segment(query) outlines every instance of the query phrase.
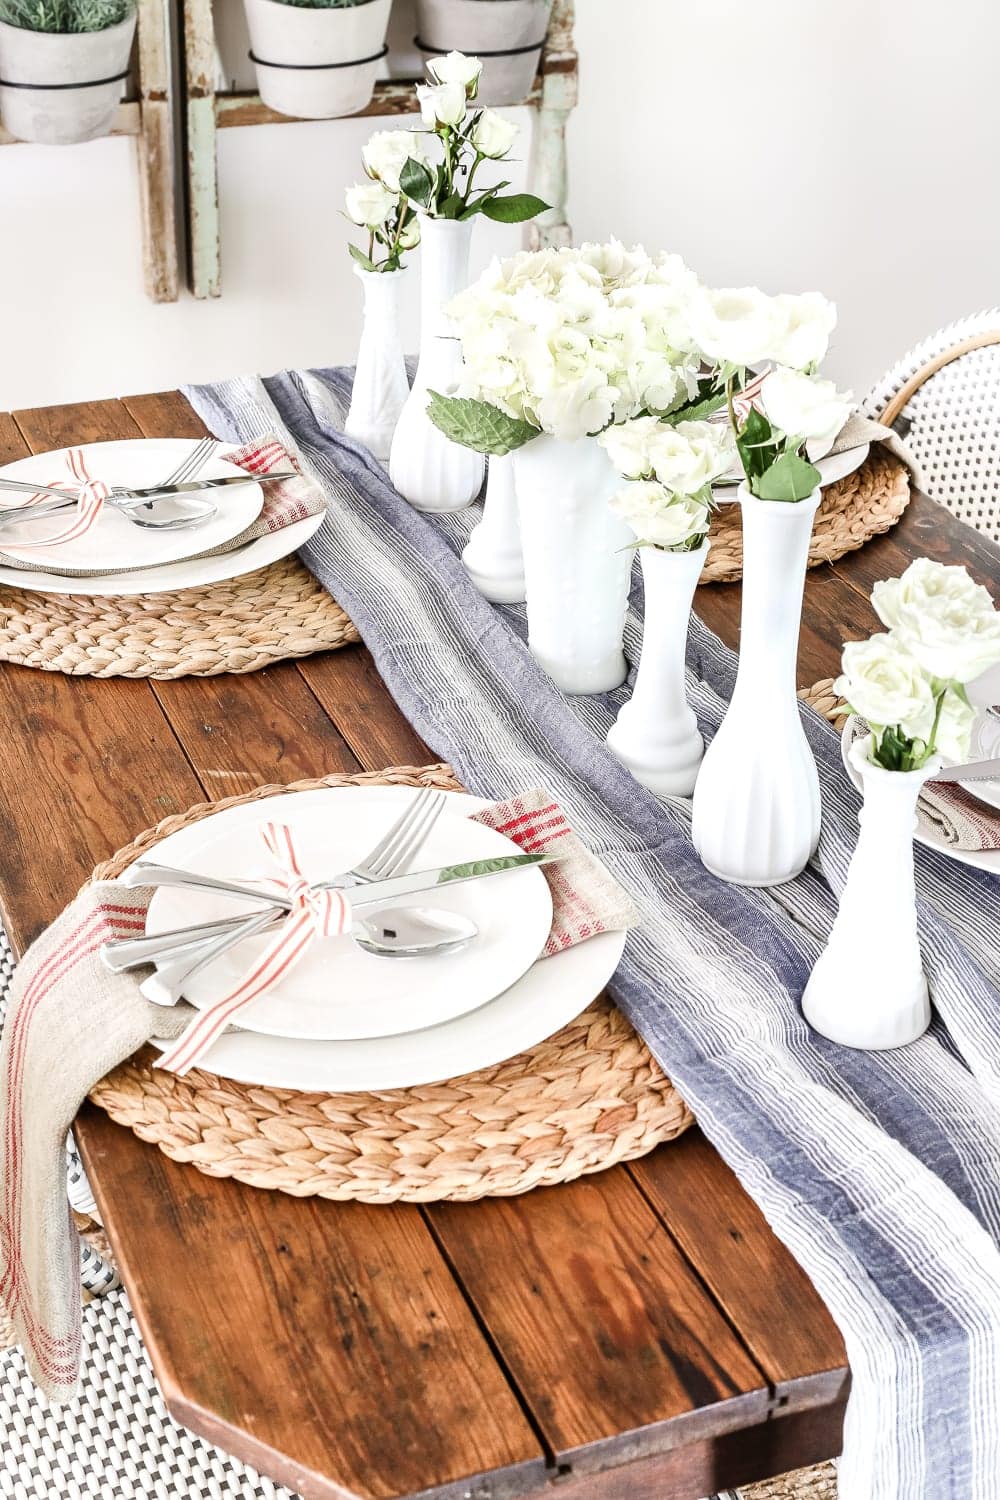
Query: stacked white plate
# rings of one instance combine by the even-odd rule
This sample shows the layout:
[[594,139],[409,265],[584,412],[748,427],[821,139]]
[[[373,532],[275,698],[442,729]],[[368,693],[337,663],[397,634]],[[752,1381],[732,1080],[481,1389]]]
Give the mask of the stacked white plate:
[[[445,955],[406,960],[379,958],[362,952],[348,936],[317,941],[279,984],[240,1013],[239,1028],[217,1039],[201,1063],[206,1069],[244,1082],[297,1089],[340,1092],[414,1086],[453,1077],[498,1063],[544,1040],[582,1011],[602,990],[619,964],[626,934],[606,933],[545,959],[540,956],[551,928],[552,904],[547,880],[539,869],[527,868],[433,892],[433,906],[461,913],[475,921],[479,935],[464,949]],[[415,795],[410,787],[336,787],[277,796],[266,801],[266,820],[289,825],[303,872],[314,882],[348,869],[367,853]],[[165,838],[141,857],[197,872],[246,881],[274,875],[261,838],[263,806],[258,802],[227,809]],[[451,792],[446,807],[414,862],[420,870],[523,852],[511,840],[468,818],[483,802]],[[148,909],[147,932],[154,933],[247,910],[239,901],[212,893],[160,888]],[[184,998],[201,1009],[229,994],[266,941],[257,937],[210,964],[193,980]],[[403,898],[410,905],[428,905],[427,894]]]
[[[212,519],[192,529],[156,531],[137,526],[112,505],[105,506],[93,528],[75,541],[19,551],[18,542],[37,542],[66,528],[68,513],[46,519],[32,518],[27,510],[23,520],[0,527],[0,550],[36,564],[30,571],[0,566],[0,583],[50,593],[69,593],[94,596],[160,593],[232,579],[276,561],[300,548],[323,522],[323,512],[211,558],[196,555],[226,544],[259,516],[265,498],[260,484],[248,477],[246,485],[227,487],[211,494],[219,509]],[[187,438],[123,440],[80,445],[89,475],[112,486],[146,487],[161,483],[193,449],[196,440]],[[66,448],[24,458],[0,468],[1,477],[71,489]],[[245,472],[223,459],[212,457],[197,474],[199,479],[241,475]],[[67,574],[60,569],[90,567],[123,571]],[[0,492],[0,506],[17,504],[16,494]]]

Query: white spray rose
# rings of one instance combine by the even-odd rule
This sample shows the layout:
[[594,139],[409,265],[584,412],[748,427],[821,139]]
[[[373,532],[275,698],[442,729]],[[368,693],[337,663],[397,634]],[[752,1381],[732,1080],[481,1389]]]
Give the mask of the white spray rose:
[[873,606],[883,623],[890,627],[927,672],[943,681],[971,682],[1000,659],[1000,618],[988,591],[974,582],[964,567],[944,565],[923,557],[912,562],[901,577],[876,583],[872,595]]
[[673,426],[661,424],[651,443],[650,456],[652,470],[658,480],[671,492],[686,495],[694,495],[709,486],[729,469],[735,455],[735,448],[728,425],[699,421],[682,421]]
[[759,401],[773,428],[789,437],[808,440],[810,456],[820,456],[829,448],[849,416],[852,408],[851,392],[839,393],[834,382],[805,374],[793,369],[778,367],[768,374],[761,387]]
[[468,56],[458,51],[453,51],[445,56],[436,57],[427,63],[427,70],[437,84],[459,85],[470,98],[476,95],[483,66],[482,60],[473,56]]
[[518,134],[518,127],[493,110],[484,109],[471,134],[472,143],[483,156],[492,159],[499,159],[509,152]]
[[842,655],[843,674],[834,685],[835,691],[845,698],[853,710],[865,718],[874,729],[881,730],[888,726],[898,726],[904,737],[926,741],[930,733],[935,713],[935,700],[930,681],[918,662],[893,635],[879,632],[866,641],[846,643]]
[[378,182],[367,182],[348,188],[345,195],[346,212],[353,222],[360,226],[374,228],[383,225],[394,212],[397,204],[397,195]]
[[398,194],[400,190],[400,173],[409,157],[422,163],[427,160],[418,135],[408,129],[378,131],[372,135],[362,151],[362,160],[366,171],[370,177],[379,181],[392,192]]
[[626,479],[635,480],[651,478],[653,474],[651,452],[652,441],[661,425],[657,417],[640,417],[612,427],[600,435],[599,442],[607,452],[616,470]]
[[639,542],[670,550],[685,548],[695,539],[703,537],[709,529],[709,508],[703,501],[689,495],[674,495],[656,481],[639,480],[626,484],[610,499],[611,508],[624,519],[634,532]]
[[774,341],[768,355],[777,364],[800,370],[817,366],[826,355],[830,338],[837,321],[836,305],[818,293],[813,292],[794,295],[782,294],[774,298],[777,327]]
[[462,85],[454,83],[443,83],[432,85],[418,85],[416,92],[420,104],[422,123],[431,131],[438,125],[456,126],[462,122],[466,114],[467,98],[465,89]]
[[768,358],[780,325],[780,318],[774,300],[755,287],[713,290],[701,286],[692,296],[689,309],[690,328],[698,347],[709,362],[727,362],[736,366],[752,365]]

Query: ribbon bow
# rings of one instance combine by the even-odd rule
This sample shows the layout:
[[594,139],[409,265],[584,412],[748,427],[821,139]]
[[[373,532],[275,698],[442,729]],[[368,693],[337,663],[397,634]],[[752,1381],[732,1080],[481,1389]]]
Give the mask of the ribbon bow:
[[[9,546],[6,550],[13,552],[49,547],[76,539],[88,532],[96,522],[111,491],[104,481],[94,479],[89,475],[81,448],[67,450],[66,461],[71,477],[77,482],[78,488],[75,505],[75,513],[67,527],[46,539],[32,542],[20,542]],[[27,511],[38,504],[50,502],[53,497],[37,492],[15,508]]]
[[262,827],[263,842],[280,870],[272,883],[292,902],[279,930],[234,990],[204,1010],[193,1020],[179,1039],[159,1057],[156,1065],[183,1076],[195,1066],[208,1048],[247,1004],[272,988],[298,963],[315,939],[341,935],[351,926],[351,906],[344,890],[311,886],[300,868],[290,828],[270,822]]

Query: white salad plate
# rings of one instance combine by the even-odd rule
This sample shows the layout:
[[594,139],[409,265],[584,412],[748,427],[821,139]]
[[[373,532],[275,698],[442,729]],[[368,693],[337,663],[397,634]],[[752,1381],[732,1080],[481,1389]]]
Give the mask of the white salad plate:
[[[942,835],[927,829],[921,823],[913,836],[917,842],[963,864],[994,874],[1000,874],[1000,850],[986,851],[962,850],[950,845]],[[854,718],[850,717],[844,727],[841,740],[842,758],[848,775],[857,789],[862,791],[862,782],[859,774],[847,756],[853,739]],[[969,790],[983,787],[984,783],[961,783]],[[996,805],[1000,806],[1000,795]]]
[[[352,1092],[418,1086],[493,1066],[543,1041],[580,1014],[605,987],[619,965],[627,934],[622,931],[605,933],[534,964],[510,988],[477,1009],[442,1024],[396,1036],[348,1041],[315,1042],[270,1037],[247,1031],[229,1031],[212,1045],[199,1066],[243,1083],[321,1092]],[[347,788],[281,795],[267,801],[270,817],[288,822],[294,804],[302,804],[306,813]],[[156,848],[156,858],[177,863],[198,824],[165,838]],[[387,817],[397,816],[411,793],[407,788],[374,788],[385,802]],[[448,812],[464,817],[486,804],[481,800],[451,792]],[[260,822],[260,803],[232,809],[226,815],[254,825]]]
[[[1000,758],[1000,719],[986,711],[981,711],[975,722],[971,734],[969,760],[990,760]],[[1000,779],[963,781],[959,783],[970,795],[1000,811]]]
[[[220,547],[247,528],[260,515],[264,498],[261,485],[248,476],[246,485],[228,487],[211,495],[217,507],[216,514],[194,528],[156,530],[136,525],[113,504],[106,504],[92,528],[79,538],[45,547],[19,547],[19,543],[40,543],[66,529],[73,520],[72,510],[34,519],[28,507],[23,521],[7,522],[0,531],[0,551],[43,564],[56,576],[60,568],[109,569],[151,568],[179,562],[195,553]],[[79,444],[89,475],[112,486],[147,487],[165,480],[194,448],[192,439],[138,439]],[[77,487],[67,462],[68,448],[23,458],[0,468],[1,477],[73,489]],[[199,472],[198,478],[237,477],[244,471],[221,458],[212,457]],[[18,495],[0,490],[0,505],[5,509],[18,504]],[[24,584],[25,573],[4,568],[4,573]],[[79,591],[80,577],[72,577],[73,592]]]
[[[842,479],[859,468],[868,456],[871,444],[863,444],[839,453],[828,454],[814,463],[821,475],[820,488],[824,488]],[[732,503],[738,499],[738,490],[743,478],[742,471],[738,468],[730,471],[732,476],[712,486],[713,499],[717,503]]]
[[[445,1022],[487,1003],[521,977],[539,956],[551,929],[552,899],[543,872],[530,867],[496,877],[398,898],[389,905],[441,909],[468,917],[476,924],[479,936],[457,952],[406,960],[377,957],[363,951],[348,934],[314,942],[280,982],[240,1012],[240,1029],[311,1041],[354,1040],[395,1035]],[[305,806],[305,796],[270,800],[265,817],[290,826],[301,870],[313,883],[348,869],[362,859],[396,818],[398,804],[377,787],[348,787],[321,791],[318,802]],[[264,885],[277,869],[260,836],[266,812],[257,804],[252,825],[237,815],[243,808],[224,811],[195,826],[202,836],[171,850],[168,862],[201,873]],[[506,836],[448,810],[437,820],[413,863],[419,870],[522,853]],[[254,905],[222,895],[162,887],[155,892],[147,917],[147,933],[157,933],[254,909]],[[203,1010],[235,990],[275,935],[253,937],[214,961],[189,981],[184,999]],[[288,807],[276,812],[274,802],[287,800]],[[167,858],[159,846],[151,857]]]

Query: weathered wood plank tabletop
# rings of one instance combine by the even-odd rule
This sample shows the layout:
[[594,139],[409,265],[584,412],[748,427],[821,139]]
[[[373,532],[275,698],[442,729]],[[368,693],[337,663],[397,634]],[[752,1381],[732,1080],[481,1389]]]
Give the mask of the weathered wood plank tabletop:
[[[573,1500],[685,1500],[836,1454],[849,1379],[843,1343],[816,1293],[697,1129],[642,1160],[565,1186],[467,1205],[374,1207],[268,1194],[176,1164],[88,1105],[77,1123],[84,1159],[168,1406],[178,1420],[312,1500],[552,1496]],[[0,709],[5,727],[0,904],[14,949],[21,952],[74,894],[96,863],[164,816],[265,783],[435,759],[396,710],[364,648],[356,646],[249,675],[163,682],[79,679],[8,666],[0,668]],[[921,554],[967,563],[980,582],[996,582],[996,550],[919,496],[894,532],[808,578],[798,681],[804,686],[836,671],[840,641],[872,630],[869,586]],[[200,435],[203,426],[180,396],[167,394],[0,415],[0,462],[72,442],[135,436]],[[731,645],[737,637],[739,586],[701,588],[695,607]]]

